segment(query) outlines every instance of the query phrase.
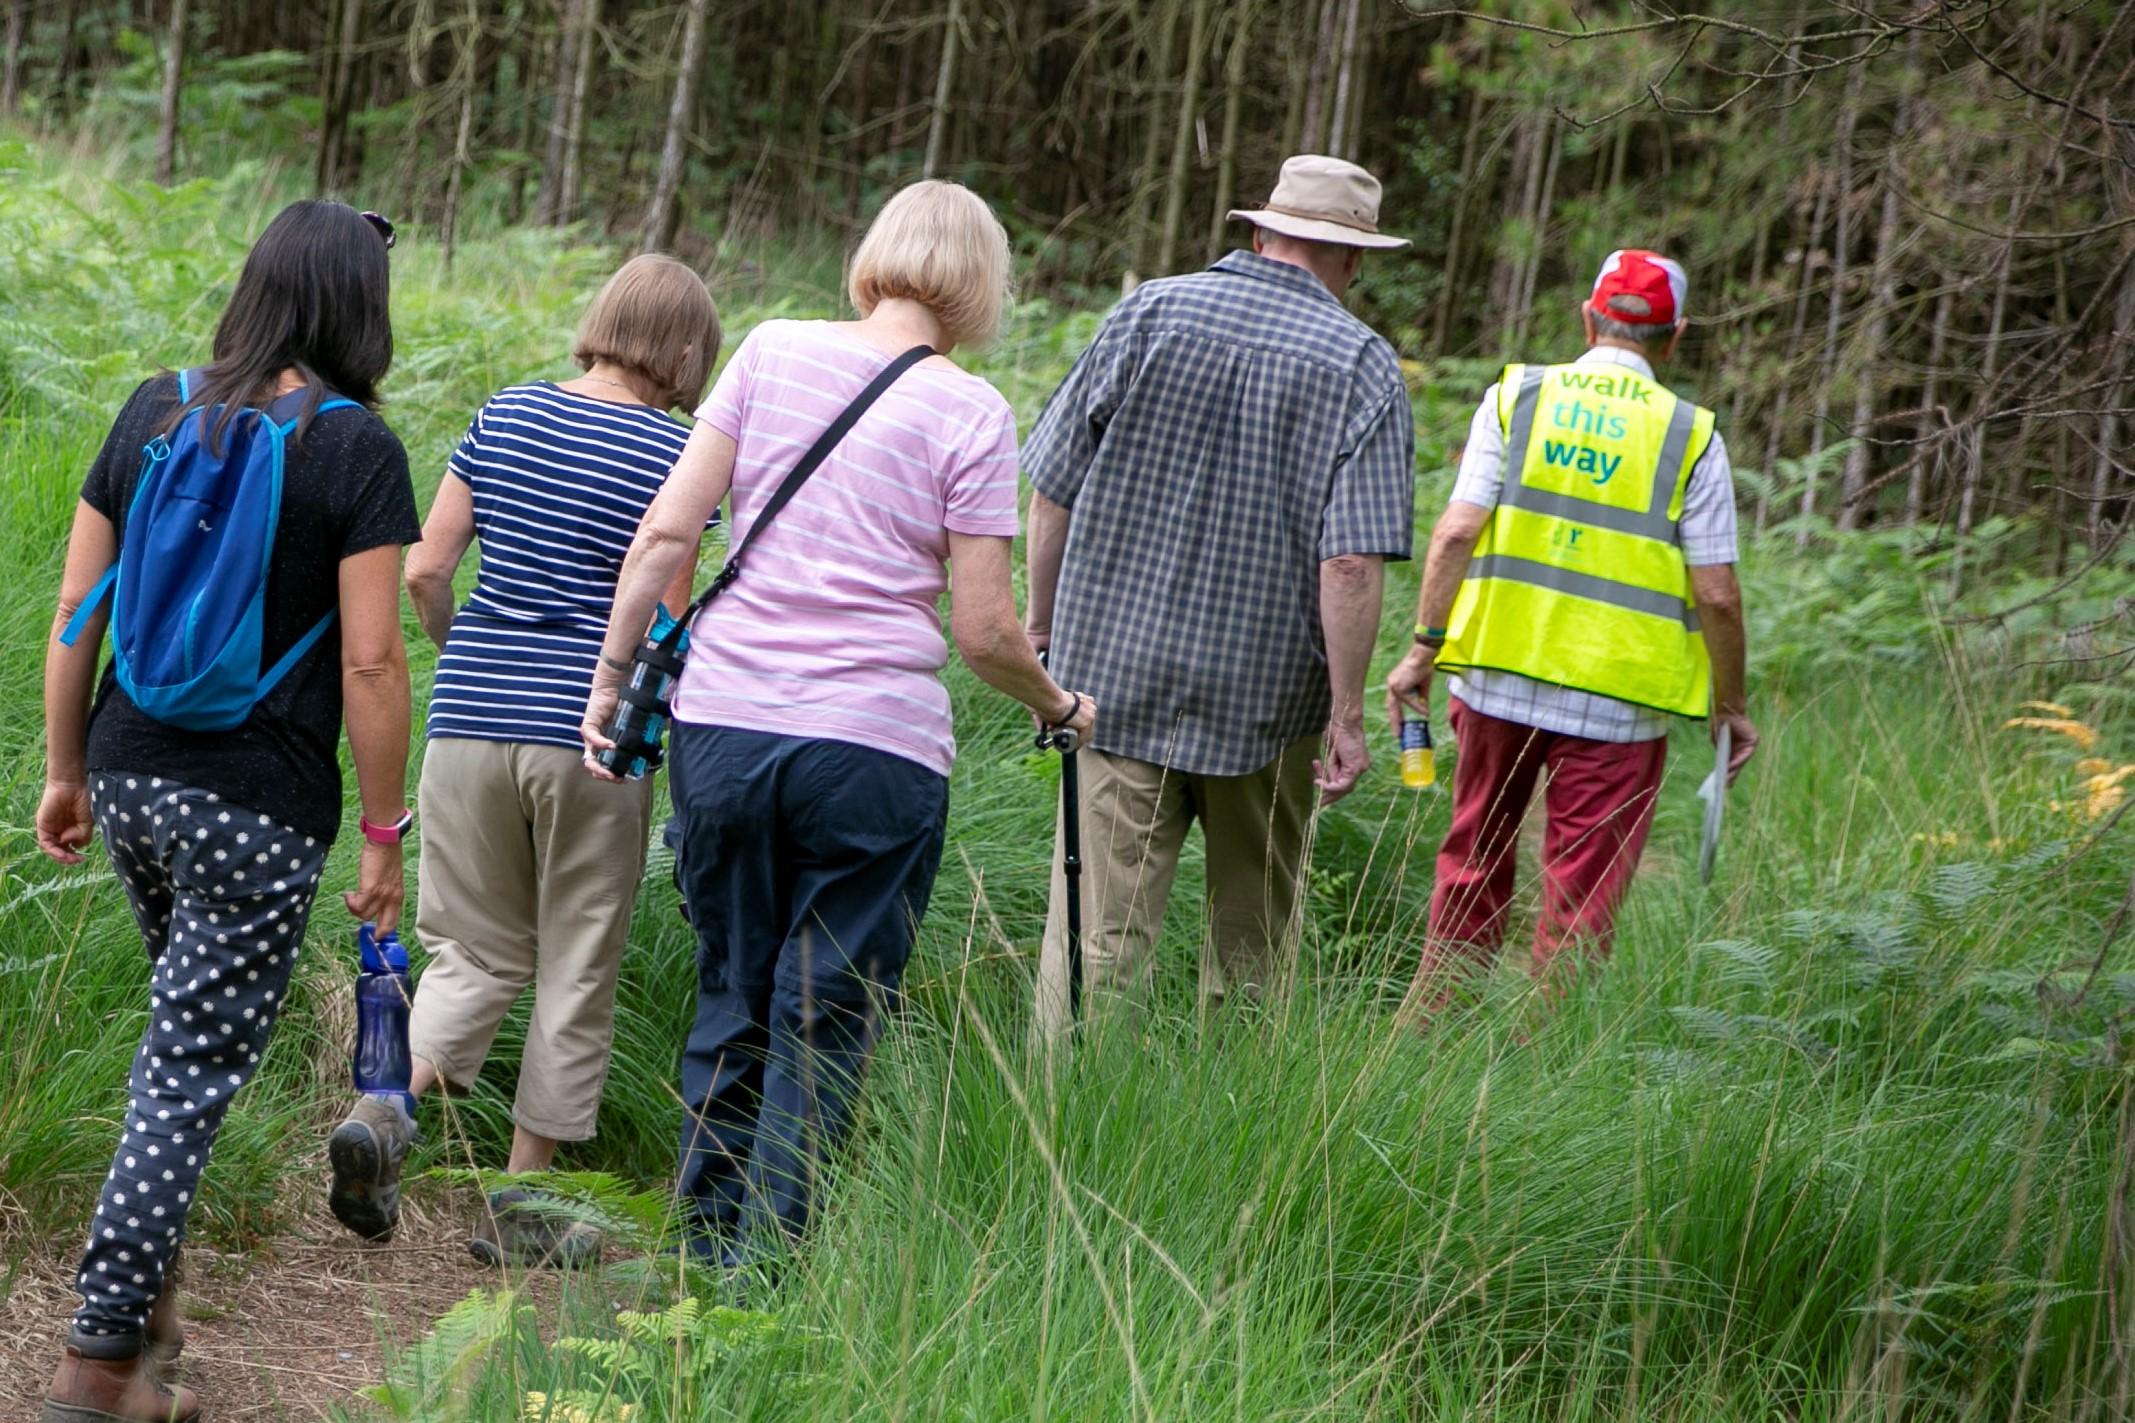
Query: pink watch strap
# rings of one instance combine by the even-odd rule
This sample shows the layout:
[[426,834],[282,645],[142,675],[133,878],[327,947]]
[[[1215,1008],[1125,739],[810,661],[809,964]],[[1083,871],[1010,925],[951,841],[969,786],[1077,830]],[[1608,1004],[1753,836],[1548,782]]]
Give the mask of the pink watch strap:
[[400,844],[412,826],[413,812],[405,809],[398,819],[390,825],[381,826],[369,821],[367,817],[359,815],[359,828],[364,837],[372,843],[394,845]]

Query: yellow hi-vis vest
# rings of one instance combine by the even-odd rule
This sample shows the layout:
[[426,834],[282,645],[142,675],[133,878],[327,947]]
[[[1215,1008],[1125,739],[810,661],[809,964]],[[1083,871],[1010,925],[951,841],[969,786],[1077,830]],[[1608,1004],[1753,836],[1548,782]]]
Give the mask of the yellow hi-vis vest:
[[1498,413],[1506,444],[1503,488],[1456,600],[1436,665],[1449,670],[1496,669],[1689,717],[1706,717],[1710,710],[1710,672],[1678,531],[1691,471],[1711,440],[1716,417],[1627,367],[1610,363],[1506,368],[1499,387]]

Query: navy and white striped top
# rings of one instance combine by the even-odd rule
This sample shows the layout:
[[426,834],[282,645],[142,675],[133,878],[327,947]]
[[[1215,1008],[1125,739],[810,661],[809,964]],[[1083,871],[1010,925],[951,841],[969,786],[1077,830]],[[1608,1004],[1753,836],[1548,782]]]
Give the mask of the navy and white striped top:
[[480,557],[477,587],[456,615],[437,669],[429,710],[428,736],[580,746],[580,724],[625,553],[642,518],[687,443],[688,430],[661,411],[578,395],[544,382],[505,389],[479,410],[448,466],[471,489]]

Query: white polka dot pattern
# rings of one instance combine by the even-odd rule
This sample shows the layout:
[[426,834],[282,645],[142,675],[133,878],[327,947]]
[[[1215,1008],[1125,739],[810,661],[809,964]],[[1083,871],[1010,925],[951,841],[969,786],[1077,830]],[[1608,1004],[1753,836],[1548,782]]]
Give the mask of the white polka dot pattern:
[[[327,848],[253,813],[226,806],[214,795],[134,773],[96,774],[92,790],[102,833],[153,964],[148,1022],[132,1070],[131,1103],[80,1268],[76,1331],[91,1336],[139,1334],[162,1287],[164,1268],[180,1247],[185,1216],[231,1099],[257,1069],[294,964],[323,867]],[[271,889],[244,878],[246,832],[236,827],[256,821],[258,833],[296,851],[286,876]]]

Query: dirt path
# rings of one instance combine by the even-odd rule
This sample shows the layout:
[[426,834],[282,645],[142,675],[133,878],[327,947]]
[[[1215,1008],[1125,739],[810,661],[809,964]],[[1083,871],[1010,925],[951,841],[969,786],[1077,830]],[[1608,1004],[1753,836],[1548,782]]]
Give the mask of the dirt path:
[[[354,1390],[382,1380],[384,1350],[416,1340],[437,1316],[475,1288],[502,1284],[499,1274],[476,1263],[466,1252],[466,1225],[456,1211],[411,1206],[398,1240],[386,1248],[361,1245],[325,1218],[255,1255],[221,1255],[192,1247],[186,1252],[184,1294],[188,1336],[178,1378],[199,1392],[214,1423],[322,1419],[338,1404],[362,1416]],[[71,1285],[72,1257],[54,1251],[25,1260],[0,1311],[0,1418],[33,1419],[75,1301]],[[553,1278],[515,1279],[549,1315],[557,1292]]]

